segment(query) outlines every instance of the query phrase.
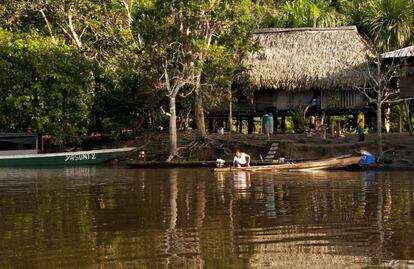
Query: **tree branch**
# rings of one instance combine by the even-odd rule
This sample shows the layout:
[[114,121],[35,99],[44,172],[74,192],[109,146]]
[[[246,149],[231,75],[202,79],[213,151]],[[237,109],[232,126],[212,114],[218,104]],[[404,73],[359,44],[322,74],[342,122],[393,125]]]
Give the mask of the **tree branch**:
[[49,22],[43,9],[40,9],[39,11],[41,14],[43,18],[44,19],[48,29],[50,35],[53,42],[55,42],[55,39],[52,31],[51,26]]
[[73,23],[73,18],[72,14],[69,9],[68,12],[66,14],[68,21],[68,26],[70,30],[70,32],[76,45],[79,49],[82,49],[82,43],[77,34],[74,28]]
[[161,105],[160,108],[163,114],[169,117],[171,116],[171,114],[165,111]]

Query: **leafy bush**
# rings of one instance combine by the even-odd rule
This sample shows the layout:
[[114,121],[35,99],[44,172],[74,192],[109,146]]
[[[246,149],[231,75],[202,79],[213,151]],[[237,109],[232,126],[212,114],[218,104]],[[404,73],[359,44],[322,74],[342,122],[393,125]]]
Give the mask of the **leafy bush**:
[[93,63],[81,55],[77,50],[70,47],[61,42],[53,42],[47,37],[43,37],[36,32],[21,34],[6,32],[0,28],[0,92],[2,97],[0,101],[0,117],[1,131],[10,132],[33,132],[46,133],[52,135],[54,143],[61,144],[68,142],[75,142],[80,135],[86,134],[88,125],[90,121],[90,109],[94,96],[93,87],[94,83],[93,72],[95,67]]

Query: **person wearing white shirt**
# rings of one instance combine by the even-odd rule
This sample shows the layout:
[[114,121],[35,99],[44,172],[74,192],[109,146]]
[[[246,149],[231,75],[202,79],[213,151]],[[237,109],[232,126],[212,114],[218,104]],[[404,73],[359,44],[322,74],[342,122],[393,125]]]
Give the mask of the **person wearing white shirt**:
[[235,153],[235,155],[233,161],[233,166],[236,167],[248,167],[250,166],[250,162],[251,158],[250,155],[247,154],[239,151],[238,149]]

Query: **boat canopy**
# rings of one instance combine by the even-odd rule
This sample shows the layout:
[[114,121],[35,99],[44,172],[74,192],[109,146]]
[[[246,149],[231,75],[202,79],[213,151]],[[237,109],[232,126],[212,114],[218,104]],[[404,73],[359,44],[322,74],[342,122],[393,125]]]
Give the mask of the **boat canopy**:
[[38,133],[0,133],[0,155],[5,155],[28,154],[36,154],[38,151]]
[[0,133],[0,142],[3,142],[15,144],[34,145],[38,144],[37,143],[38,135],[37,133]]

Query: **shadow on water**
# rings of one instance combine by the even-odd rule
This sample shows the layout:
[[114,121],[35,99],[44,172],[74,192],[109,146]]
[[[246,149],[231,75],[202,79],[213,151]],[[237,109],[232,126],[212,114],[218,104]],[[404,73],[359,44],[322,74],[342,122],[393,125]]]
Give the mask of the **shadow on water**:
[[414,258],[414,185],[414,179],[409,172],[317,172],[283,173],[256,172],[212,173],[206,169],[129,169],[91,166],[54,169],[0,169],[0,268],[315,268],[410,267]]

